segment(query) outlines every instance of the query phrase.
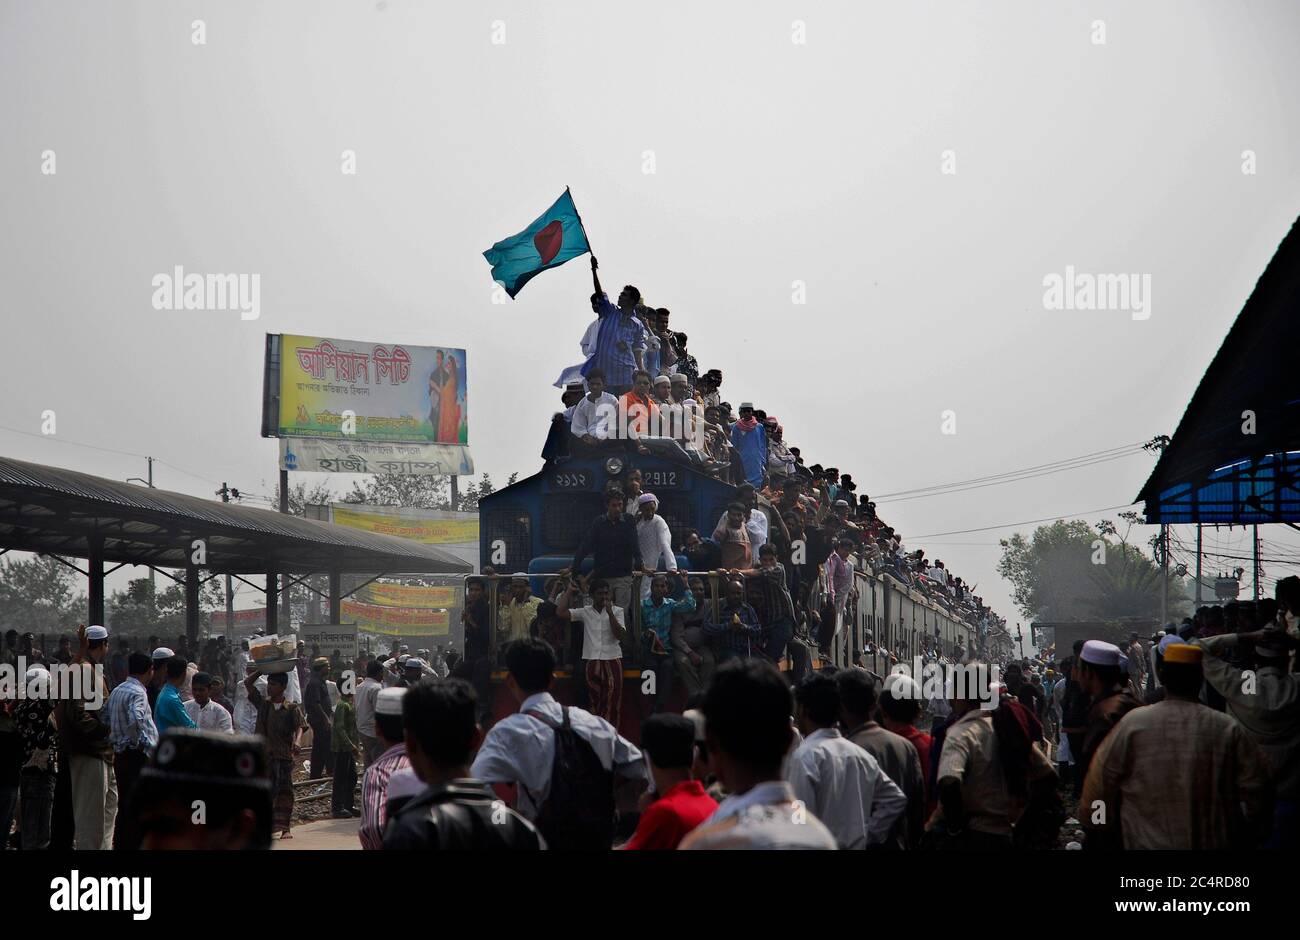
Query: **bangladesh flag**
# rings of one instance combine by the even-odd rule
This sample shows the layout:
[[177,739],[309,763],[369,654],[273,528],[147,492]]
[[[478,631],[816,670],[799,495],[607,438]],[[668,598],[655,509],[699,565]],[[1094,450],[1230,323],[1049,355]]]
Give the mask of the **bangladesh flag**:
[[551,207],[522,232],[500,241],[483,253],[492,268],[492,278],[503,285],[512,300],[529,280],[544,270],[558,266],[573,258],[590,251],[586,236],[568,188]]

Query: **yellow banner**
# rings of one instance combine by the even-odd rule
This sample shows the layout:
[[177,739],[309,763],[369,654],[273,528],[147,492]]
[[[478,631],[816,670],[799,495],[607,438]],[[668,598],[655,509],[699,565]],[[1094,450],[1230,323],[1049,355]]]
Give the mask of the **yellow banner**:
[[398,607],[386,607],[345,598],[342,605],[344,619],[357,624],[359,630],[376,634],[396,636],[450,636],[450,612],[445,610],[434,610]]
[[447,608],[459,606],[459,589],[452,586],[415,586],[375,583],[365,586],[354,593],[354,599],[362,603],[382,606],[412,608]]
[[479,523],[477,518],[435,518],[439,515],[462,516],[466,514],[415,510],[396,510],[385,512],[375,508],[368,509],[352,508],[336,503],[331,506],[332,522],[372,533],[402,537],[427,544],[477,543],[479,539]]

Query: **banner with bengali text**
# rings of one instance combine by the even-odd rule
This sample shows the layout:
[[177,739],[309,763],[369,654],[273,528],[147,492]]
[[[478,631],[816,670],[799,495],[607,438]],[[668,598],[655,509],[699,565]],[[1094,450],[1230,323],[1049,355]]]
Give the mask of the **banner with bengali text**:
[[469,476],[473,474],[473,461],[468,447],[443,444],[423,444],[296,438],[280,439],[280,468],[284,470],[330,473],[398,474],[402,475]]
[[418,609],[446,609],[460,606],[460,589],[452,585],[427,586],[372,583],[357,590],[352,597],[359,602],[378,606],[399,607]]
[[[368,342],[285,334],[281,340],[278,436],[283,437],[457,445],[468,445],[466,355],[463,349]],[[345,411],[355,418],[354,428],[345,427]]]
[[377,534],[396,536],[427,544],[471,544],[476,547],[479,539],[479,522],[477,513],[416,509],[355,504],[330,503],[330,522]]
[[377,635],[451,637],[451,611],[430,609],[381,606],[348,598],[343,600],[342,609],[344,618],[351,622],[355,622],[359,630]]

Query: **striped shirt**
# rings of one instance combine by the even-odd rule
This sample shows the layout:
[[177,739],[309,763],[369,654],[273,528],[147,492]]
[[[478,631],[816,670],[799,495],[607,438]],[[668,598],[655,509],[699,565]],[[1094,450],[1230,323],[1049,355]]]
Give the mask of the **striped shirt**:
[[389,748],[365,771],[362,787],[361,823],[358,833],[363,849],[376,850],[382,848],[383,836],[386,820],[387,793],[389,780],[396,771],[411,767],[404,744],[400,743]]
[[151,751],[158,743],[158,733],[148,702],[147,691],[137,678],[130,677],[114,688],[108,698],[107,705],[110,727],[110,740],[115,752],[120,752],[129,747]]
[[[607,385],[620,387],[632,385],[632,374],[636,367],[634,349],[646,350],[648,345],[647,333],[642,324],[634,317],[624,318],[622,311],[608,299],[607,295],[601,294],[599,316],[600,321],[595,354],[583,368],[583,375],[588,374],[593,367],[603,369]],[[618,342],[625,342],[625,350],[618,349]]]

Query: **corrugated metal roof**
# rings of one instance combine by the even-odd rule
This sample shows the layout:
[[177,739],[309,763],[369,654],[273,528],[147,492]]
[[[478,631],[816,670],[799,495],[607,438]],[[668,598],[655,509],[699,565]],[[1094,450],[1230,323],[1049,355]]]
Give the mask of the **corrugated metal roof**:
[[330,523],[120,482],[80,472],[0,457],[0,547],[31,550],[58,547],[57,554],[86,557],[90,536],[107,535],[106,560],[131,562],[140,551],[131,538],[138,535],[140,544],[151,544],[158,564],[173,565],[187,556],[192,538],[209,538],[210,569],[259,572],[274,564],[277,571],[336,570],[358,573],[391,572],[469,573],[473,568],[443,549],[401,538],[369,533]]
[[[1196,522],[1237,524],[1300,521],[1300,494],[1290,470],[1238,496],[1215,485],[1219,469],[1248,462],[1255,466],[1287,462],[1271,456],[1300,450],[1300,386],[1288,357],[1300,339],[1300,223],[1297,219],[1263,272],[1193,394],[1173,436],[1137,497],[1144,503],[1148,523]],[[1253,511],[1244,497],[1258,496],[1262,504]]]

